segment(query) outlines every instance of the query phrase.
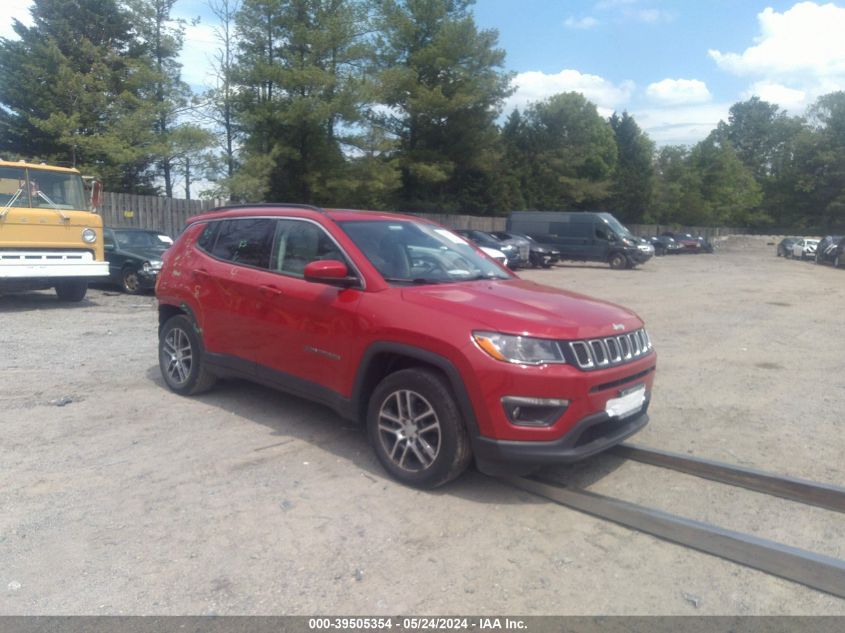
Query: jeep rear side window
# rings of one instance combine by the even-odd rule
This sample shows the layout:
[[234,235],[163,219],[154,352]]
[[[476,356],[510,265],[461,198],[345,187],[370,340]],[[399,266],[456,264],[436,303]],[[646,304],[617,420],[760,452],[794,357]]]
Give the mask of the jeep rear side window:
[[197,242],[198,247],[205,251],[210,253],[216,236],[217,230],[220,224],[216,222],[209,222],[205,227]]
[[218,234],[211,253],[215,257],[238,264],[266,269],[270,267],[271,251],[276,224],[276,220],[268,219],[245,218],[224,221],[218,230]]

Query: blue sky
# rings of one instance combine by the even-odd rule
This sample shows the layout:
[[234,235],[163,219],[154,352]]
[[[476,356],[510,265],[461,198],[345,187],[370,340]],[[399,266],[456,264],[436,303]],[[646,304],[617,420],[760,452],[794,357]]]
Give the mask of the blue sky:
[[[692,144],[704,138],[720,119],[726,119],[730,105],[755,95],[785,107],[791,114],[800,114],[821,94],[845,88],[845,0],[818,2],[730,0],[477,0],[474,12],[479,27],[498,29],[500,46],[507,52],[506,68],[516,74],[517,91],[505,106],[507,110],[567,90],[579,91],[596,104],[603,115],[627,109],[658,144]],[[209,80],[210,55],[216,47],[213,31],[214,21],[205,0],[177,0],[175,13],[186,18],[201,17],[201,23],[188,27],[183,57],[185,78],[197,88]],[[27,21],[27,0],[0,9],[0,36],[7,35],[12,15]]]

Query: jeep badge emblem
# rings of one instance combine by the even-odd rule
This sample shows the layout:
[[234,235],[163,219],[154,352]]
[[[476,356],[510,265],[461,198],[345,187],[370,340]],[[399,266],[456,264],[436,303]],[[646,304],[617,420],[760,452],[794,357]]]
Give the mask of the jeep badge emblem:
[[624,330],[624,325],[622,324],[615,323],[611,325],[614,331],[620,331]]

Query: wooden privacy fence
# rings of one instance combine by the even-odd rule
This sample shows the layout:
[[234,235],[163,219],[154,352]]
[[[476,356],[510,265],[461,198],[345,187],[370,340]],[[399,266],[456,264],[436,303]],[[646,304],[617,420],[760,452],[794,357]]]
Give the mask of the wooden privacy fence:
[[222,200],[190,200],[105,192],[103,195],[99,211],[103,218],[106,227],[129,227],[159,230],[174,237],[181,231],[189,217],[225,204]]
[[[171,236],[177,235],[191,216],[226,204],[225,200],[189,200],[105,192],[103,196],[100,211],[106,226],[115,227],[133,227],[160,230]],[[506,217],[498,216],[477,216],[453,214],[414,214],[456,229],[474,229],[486,231],[506,231]],[[628,228],[636,235],[646,237],[670,231],[700,235],[710,238],[735,234],[747,233],[748,229],[724,227],[681,227],[665,225],[649,225],[627,224]]]

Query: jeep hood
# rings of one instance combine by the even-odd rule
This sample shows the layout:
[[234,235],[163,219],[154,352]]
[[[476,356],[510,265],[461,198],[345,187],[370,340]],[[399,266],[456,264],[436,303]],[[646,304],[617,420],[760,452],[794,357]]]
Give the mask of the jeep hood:
[[469,282],[404,288],[402,297],[408,302],[469,321],[474,329],[483,329],[505,333],[560,339],[580,339],[607,336],[633,330],[642,326],[642,321],[632,312],[620,306],[578,294],[520,279]]

